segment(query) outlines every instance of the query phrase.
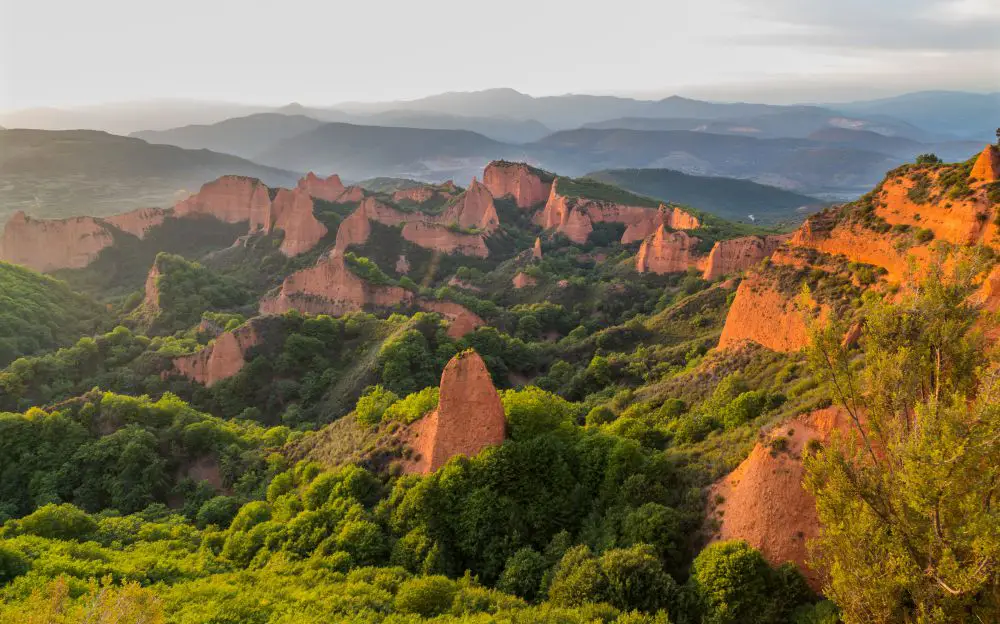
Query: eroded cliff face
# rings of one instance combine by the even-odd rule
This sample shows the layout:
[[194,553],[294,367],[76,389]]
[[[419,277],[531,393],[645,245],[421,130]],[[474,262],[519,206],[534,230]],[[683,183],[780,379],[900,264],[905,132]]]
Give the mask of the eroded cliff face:
[[455,232],[442,225],[419,221],[406,222],[402,232],[403,238],[419,246],[449,254],[457,253],[463,255],[485,258],[490,254],[483,235]]
[[415,450],[415,459],[404,466],[408,473],[427,474],[437,470],[458,454],[473,457],[489,446],[502,444],[505,438],[506,422],[502,403],[483,360],[475,351],[469,350],[455,356],[444,369],[441,379],[439,404],[437,409],[411,426],[412,438],[410,445]]
[[334,174],[326,178],[320,178],[314,172],[309,172],[307,175],[298,181],[297,188],[312,197],[331,202],[337,202],[341,196],[345,193],[346,189],[338,175]]
[[524,272],[518,272],[512,279],[512,283],[515,289],[520,289],[528,287],[532,287],[538,284],[538,280]]
[[103,220],[119,229],[140,239],[144,238],[149,230],[162,224],[166,217],[170,214],[169,210],[158,208],[142,208],[125,213],[104,218]]
[[460,229],[469,229],[474,228],[489,234],[496,230],[500,224],[492,195],[488,189],[474,178],[468,189],[457,197],[447,208],[440,218],[439,223],[446,225],[456,224]]
[[785,242],[790,239],[791,235],[773,235],[771,236],[751,236],[717,242],[712,248],[704,265],[703,278],[710,281],[725,275],[745,270],[768,258]]
[[207,386],[211,386],[238,373],[245,364],[245,355],[250,348],[260,343],[260,337],[255,320],[251,321],[231,331],[220,334],[213,343],[196,353],[174,359],[174,369],[187,378]]
[[[795,352],[807,346],[809,339],[806,321],[808,311],[801,309],[796,297],[784,293],[766,277],[759,272],[754,272],[741,282],[727,316],[718,347],[724,349],[737,346],[747,339],[777,352]],[[821,312],[822,317],[827,312]]]
[[[803,487],[804,468],[802,458],[807,444],[811,439],[827,444],[835,431],[845,434],[851,430],[851,423],[846,413],[840,407],[829,407],[788,421],[770,432],[765,439],[756,445],[748,458],[735,470],[713,486],[709,499],[714,500],[720,497],[723,502],[716,506],[712,515],[721,525],[713,540],[743,539],[763,554],[774,567],[789,561],[798,567],[814,590],[820,590],[825,577],[823,571],[808,567],[807,542],[818,536],[820,526],[816,512],[815,499]],[[782,439],[785,447],[782,451],[773,441]]]
[[532,258],[536,260],[541,260],[543,256],[542,255],[542,249],[541,242],[540,238],[536,237],[536,240],[533,247],[532,252]]
[[77,217],[59,220],[41,220],[28,218],[25,213],[19,211],[10,217],[5,226],[0,243],[0,260],[25,266],[36,271],[47,272],[62,269],[82,268],[90,264],[103,249],[114,243],[112,229],[99,219],[91,217]]
[[158,286],[158,279],[162,274],[157,264],[155,261],[147,275],[144,287],[144,298],[142,307],[146,313],[153,315],[159,314],[160,309],[160,292]]
[[679,230],[694,229],[700,226],[700,221],[694,216],[677,207],[661,205],[658,209],[640,206],[632,206],[611,202],[564,196],[558,193],[558,178],[551,186],[549,197],[543,210],[535,216],[535,223],[547,229],[553,229],[578,244],[584,244],[593,230],[593,223],[612,222],[627,225],[620,242],[626,244],[645,239],[655,233],[658,227],[665,225],[669,228]]
[[457,303],[445,301],[433,301],[421,299],[417,302],[417,306],[424,310],[441,314],[449,323],[447,333],[451,338],[458,339],[484,325],[485,321],[472,311]]
[[697,253],[696,246],[699,240],[682,231],[669,231],[665,226],[660,225],[653,236],[646,239],[642,244],[636,258],[636,270],[641,273],[646,272],[660,273],[685,272],[689,267],[696,267],[700,266],[701,259]]
[[279,250],[285,255],[291,257],[311,250],[329,231],[314,215],[314,204],[309,194],[297,188],[293,190],[279,189],[270,208],[270,213],[266,221],[269,225],[265,231],[281,230],[285,233]]
[[486,166],[483,175],[483,182],[493,197],[499,198],[507,196],[513,197],[518,208],[529,208],[546,201],[550,195],[552,183],[544,181],[531,167],[524,163],[513,163],[501,161],[493,161]]
[[212,217],[224,222],[231,223],[249,222],[251,232],[259,230],[267,230],[269,226],[268,217],[271,205],[268,187],[257,179],[240,176],[224,176],[203,185],[198,193],[178,203],[174,209],[175,215],[180,218],[195,215]]
[[994,145],[990,145],[985,148],[977,158],[970,174],[970,183],[974,184],[979,183],[990,183],[1000,180],[1000,147]]
[[412,301],[413,294],[403,288],[371,284],[357,276],[346,266],[344,258],[337,250],[320,259],[313,267],[299,271],[286,278],[277,294],[267,296],[260,303],[261,314],[282,314],[293,309],[306,313],[339,316],[347,313],[373,308],[385,308]]

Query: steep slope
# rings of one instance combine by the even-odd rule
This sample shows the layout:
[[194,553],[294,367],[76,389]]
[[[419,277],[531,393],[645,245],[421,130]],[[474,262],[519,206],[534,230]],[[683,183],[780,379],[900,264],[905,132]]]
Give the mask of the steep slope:
[[805,217],[808,212],[821,206],[822,202],[816,198],[776,187],[739,179],[691,175],[668,169],[615,169],[588,173],[587,177],[618,186],[633,192],[663,201],[693,206],[722,218],[737,221],[750,221],[751,215],[754,223],[771,224],[795,221]]
[[293,185],[298,176],[287,171],[259,165],[234,156],[202,150],[188,150],[166,145],[152,145],[141,140],[91,131],[2,130],[0,134],[0,184],[6,189],[0,200],[0,221],[19,209],[33,216],[50,218],[79,215],[101,216],[125,211],[141,206],[161,206],[173,204],[177,199],[208,181],[226,174],[250,176],[274,185]]
[[64,283],[39,274],[22,267],[0,261],[0,366],[5,366],[18,357],[70,344],[82,336],[90,336],[109,320],[103,307],[89,298],[71,291]]

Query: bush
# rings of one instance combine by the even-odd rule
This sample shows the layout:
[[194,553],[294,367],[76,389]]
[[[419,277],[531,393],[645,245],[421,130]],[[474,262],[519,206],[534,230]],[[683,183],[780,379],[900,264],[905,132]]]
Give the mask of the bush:
[[500,577],[497,588],[504,592],[520,596],[530,601],[536,597],[540,589],[542,579],[548,567],[548,563],[543,555],[529,547],[519,550],[507,560],[504,570]]
[[0,544],[0,586],[10,582],[17,577],[27,573],[30,569],[30,565],[27,559],[19,552]]
[[561,397],[533,386],[529,386],[523,390],[502,392],[502,400],[510,431],[510,437],[514,440],[523,440],[541,435],[572,423],[573,417],[575,411],[573,405]]
[[943,161],[939,157],[932,153],[925,153],[917,156],[916,160],[916,164],[921,165],[932,165],[941,164]]
[[20,521],[20,526],[24,532],[44,538],[83,541],[92,535],[97,529],[98,525],[87,513],[71,504],[65,503],[60,505],[48,504],[40,508]]
[[615,420],[616,416],[614,412],[609,408],[605,406],[597,406],[590,410],[587,415],[585,420],[586,426],[598,426],[609,423]]
[[437,575],[415,578],[407,581],[400,586],[395,599],[395,606],[398,611],[405,613],[412,613],[427,618],[438,616],[443,614],[450,610],[458,587],[456,583],[446,577]]
[[198,526],[203,528],[209,525],[214,525],[223,529],[228,528],[233,519],[240,510],[240,503],[235,497],[227,496],[216,496],[203,504],[197,512],[196,521]]
[[677,586],[674,580],[664,572],[661,564],[650,546],[644,544],[625,549],[615,549],[605,552],[600,559],[600,567],[607,581],[606,588],[606,596],[609,603],[622,610],[638,609],[649,613],[670,605],[677,592]]
[[579,606],[588,602],[603,602],[606,596],[607,580],[602,573],[599,563],[586,545],[578,545],[568,550],[558,564],[549,592],[549,600],[560,606]]
[[391,405],[384,413],[383,419],[393,420],[407,424],[412,423],[437,408],[439,400],[439,387],[431,386],[420,391],[409,395],[405,398]]
[[919,243],[922,244],[926,243],[932,240],[935,236],[933,231],[926,228],[918,229],[914,235],[915,240]]
[[362,424],[373,427],[381,422],[387,409],[399,399],[396,394],[380,385],[376,385],[368,390],[358,401],[355,408],[357,421]]

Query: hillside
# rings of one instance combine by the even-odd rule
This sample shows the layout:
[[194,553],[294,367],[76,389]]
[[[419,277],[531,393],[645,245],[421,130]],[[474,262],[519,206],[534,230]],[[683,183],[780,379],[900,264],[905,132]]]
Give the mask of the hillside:
[[252,160],[258,155],[279,141],[313,130],[324,122],[306,116],[269,113],[260,113],[244,117],[228,119],[211,125],[193,125],[159,131],[140,131],[129,135],[149,143],[173,145],[187,149],[206,149],[217,152],[231,154]]
[[0,366],[5,366],[19,357],[71,344],[82,336],[89,336],[108,324],[110,317],[100,304],[93,300],[70,290],[66,284],[16,265],[0,262]]
[[19,209],[38,217],[57,217],[73,215],[106,215],[140,207],[170,206],[180,197],[196,190],[201,184],[227,173],[256,177],[275,184],[294,184],[297,176],[285,170],[262,166],[234,156],[203,150],[188,150],[166,145],[152,145],[141,140],[86,130],[56,131],[10,129],[0,132],[0,182],[6,189],[0,200],[0,222]]
[[616,169],[591,172],[587,177],[616,185],[634,192],[668,202],[694,206],[727,220],[745,222],[753,215],[756,223],[768,225],[797,222],[822,203],[816,198],[744,180],[690,175],[667,169]]
[[[995,621],[999,509],[986,503],[996,492],[999,376],[993,311],[999,309],[1000,148],[990,146],[962,163],[923,160],[894,168],[862,198],[814,213],[790,235],[740,223],[612,184],[510,160],[493,160],[464,186],[379,178],[363,189],[310,173],[284,189],[242,176],[222,176],[170,210],[49,222],[21,216],[4,230],[3,249],[26,255],[107,300],[108,323],[31,347],[36,352],[0,370],[0,619],[20,623],[53,613],[70,623],[99,616],[134,622],[384,623],[553,622],[572,624],[818,624],[916,621],[929,612],[942,622]],[[40,309],[88,308],[65,288],[20,268],[9,269],[22,294],[7,305],[65,293]],[[751,196],[773,190],[698,178],[687,182]],[[26,321],[56,313],[17,309]],[[178,256],[155,253],[168,243]]]

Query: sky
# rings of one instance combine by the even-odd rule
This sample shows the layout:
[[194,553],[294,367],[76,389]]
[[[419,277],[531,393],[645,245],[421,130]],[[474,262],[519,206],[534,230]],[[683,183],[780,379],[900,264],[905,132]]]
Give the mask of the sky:
[[322,107],[340,102],[410,99],[441,92],[510,87],[535,96],[568,93],[590,93],[656,97],[670,95],[752,101],[846,101],[926,89],[1000,91],[1000,0],[602,0],[499,0],[491,3],[466,0],[281,0],[173,0],[157,3],[128,0],[0,0],[0,111],[41,106],[61,107],[167,98],[277,105],[293,102]]

